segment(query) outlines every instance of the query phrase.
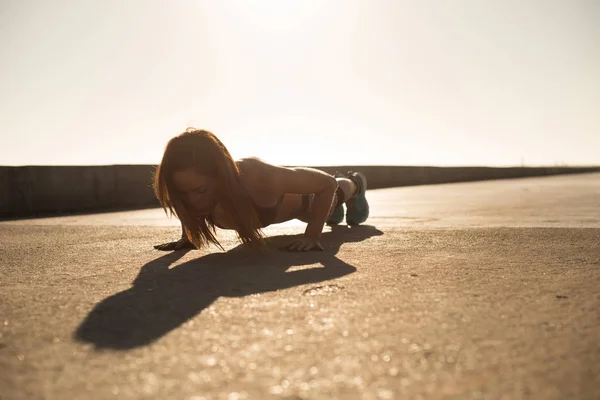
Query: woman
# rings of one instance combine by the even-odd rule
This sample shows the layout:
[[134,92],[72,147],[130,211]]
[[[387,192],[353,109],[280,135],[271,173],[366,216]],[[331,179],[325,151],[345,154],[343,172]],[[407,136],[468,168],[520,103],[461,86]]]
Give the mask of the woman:
[[211,243],[223,249],[216,237],[216,227],[235,230],[242,243],[263,251],[266,246],[261,228],[296,218],[308,223],[303,238],[293,240],[286,248],[291,251],[323,250],[319,242],[324,224],[339,224],[344,218],[343,204],[347,206],[346,223],[353,225],[360,224],[368,218],[369,208],[365,197],[366,179],[361,173],[349,173],[348,177],[339,176],[335,178],[319,170],[307,168],[290,168],[271,165],[257,158],[250,158],[234,161],[223,143],[210,131],[190,129],[168,141],[162,160],[155,173],[154,180],[155,193],[165,211],[180,218],[182,226],[182,235],[180,240],[155,246],[156,249],[167,251],[185,248],[201,248]]

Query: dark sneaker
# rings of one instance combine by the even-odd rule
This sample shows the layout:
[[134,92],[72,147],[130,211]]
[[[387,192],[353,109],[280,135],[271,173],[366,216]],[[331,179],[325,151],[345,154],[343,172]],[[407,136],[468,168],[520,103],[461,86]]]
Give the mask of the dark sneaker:
[[[335,208],[331,215],[329,217],[326,222],[327,225],[336,225],[340,223],[344,220],[344,209],[343,204],[340,204],[339,206]],[[340,177],[344,177],[345,178],[346,176],[338,172],[336,172],[335,176],[336,178]]]
[[342,222],[344,218],[344,211],[343,204],[340,204],[339,206],[335,208],[331,215],[329,217],[326,222],[327,225],[336,225]]
[[346,212],[346,221],[348,225],[357,225],[366,221],[369,215],[369,206],[365,194],[367,187],[367,182],[366,178],[362,173],[356,172],[348,172],[348,178],[355,182],[358,188],[357,193],[346,202],[347,211]]

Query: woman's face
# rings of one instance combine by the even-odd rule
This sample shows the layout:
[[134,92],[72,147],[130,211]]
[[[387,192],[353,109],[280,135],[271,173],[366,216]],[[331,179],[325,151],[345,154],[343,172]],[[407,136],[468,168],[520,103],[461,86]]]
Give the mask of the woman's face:
[[173,179],[176,189],[180,194],[186,203],[190,205],[200,215],[207,215],[211,214],[218,203],[220,198],[220,190],[217,179],[213,177],[201,174],[194,168],[184,170],[173,173]]

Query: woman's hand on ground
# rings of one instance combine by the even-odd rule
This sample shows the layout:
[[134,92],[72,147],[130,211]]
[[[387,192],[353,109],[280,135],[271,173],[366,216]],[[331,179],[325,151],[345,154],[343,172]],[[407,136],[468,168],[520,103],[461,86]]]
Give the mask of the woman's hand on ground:
[[177,241],[165,243],[157,245],[154,246],[155,249],[163,251],[172,251],[186,249],[195,249],[196,247],[188,240],[184,238],[181,239]]
[[291,242],[282,248],[289,251],[308,251],[312,250],[317,251],[323,251],[321,244],[317,240],[306,238],[299,238],[301,239],[296,239]]

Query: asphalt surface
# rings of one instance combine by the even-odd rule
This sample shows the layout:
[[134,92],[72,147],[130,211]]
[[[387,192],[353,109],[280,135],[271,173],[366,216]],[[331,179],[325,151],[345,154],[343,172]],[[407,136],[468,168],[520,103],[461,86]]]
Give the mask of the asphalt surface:
[[178,237],[178,221],[166,219],[161,209],[0,222],[0,399],[108,399],[160,398],[187,399],[600,399],[600,174],[578,175],[387,189],[368,192],[373,215],[365,226],[326,228],[323,239],[324,252],[290,253],[275,250],[293,235],[302,233],[304,224],[296,221],[266,228],[273,251],[263,256],[239,247],[233,234],[220,231],[227,252],[212,249],[161,254],[151,246]]

